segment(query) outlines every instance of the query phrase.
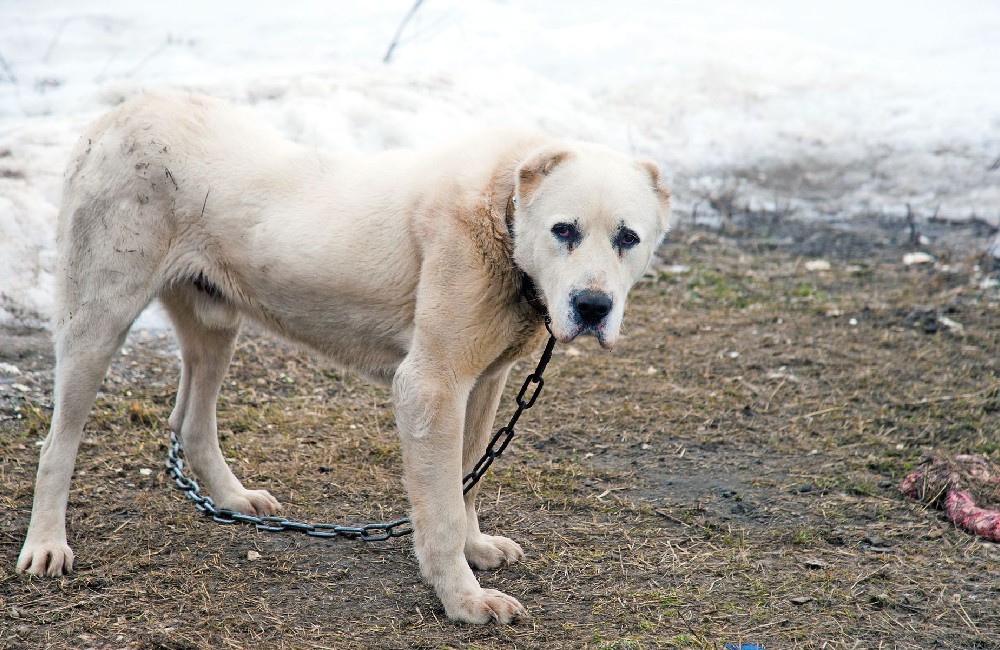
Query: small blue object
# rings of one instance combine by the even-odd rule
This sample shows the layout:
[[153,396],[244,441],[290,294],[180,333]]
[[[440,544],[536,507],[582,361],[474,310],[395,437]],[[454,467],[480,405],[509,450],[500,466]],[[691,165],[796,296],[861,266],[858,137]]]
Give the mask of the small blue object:
[[760,646],[752,643],[746,643],[738,645],[732,643],[728,643],[724,646],[726,650],[765,650],[764,646]]

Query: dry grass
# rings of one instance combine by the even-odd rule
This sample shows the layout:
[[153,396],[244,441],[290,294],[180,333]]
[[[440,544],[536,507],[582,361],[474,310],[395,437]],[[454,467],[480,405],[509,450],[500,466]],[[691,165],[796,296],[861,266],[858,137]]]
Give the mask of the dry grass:
[[[76,573],[62,580],[28,580],[11,572],[27,524],[38,441],[46,430],[51,362],[28,351],[2,358],[23,368],[27,394],[0,384],[0,648],[239,648],[266,645],[291,648],[721,648],[723,643],[755,642],[769,648],[995,648],[1000,627],[1000,549],[952,529],[935,513],[896,494],[896,481],[929,451],[982,453],[996,460],[1000,385],[996,359],[1000,333],[996,289],[979,289],[975,260],[951,255],[949,268],[903,268],[900,248],[819,228],[789,242],[682,231],[666,249],[670,263],[688,265],[688,273],[661,273],[634,292],[628,338],[616,353],[606,354],[590,341],[558,347],[538,407],[526,414],[510,453],[486,479],[482,509],[485,528],[503,531],[521,542],[529,555],[522,564],[481,575],[483,583],[519,596],[533,617],[515,626],[475,628],[448,623],[431,590],[421,582],[406,540],[372,546],[214,525],[198,516],[160,473],[177,365],[164,340],[137,342],[117,361],[88,426],[70,498],[69,531],[79,561]],[[223,449],[242,478],[279,496],[294,519],[354,522],[403,515],[407,505],[399,490],[399,454],[386,392],[332,370],[310,356],[251,333],[243,338],[218,410]],[[806,271],[802,252],[828,252],[830,271]],[[940,314],[964,325],[960,333],[941,324]]]

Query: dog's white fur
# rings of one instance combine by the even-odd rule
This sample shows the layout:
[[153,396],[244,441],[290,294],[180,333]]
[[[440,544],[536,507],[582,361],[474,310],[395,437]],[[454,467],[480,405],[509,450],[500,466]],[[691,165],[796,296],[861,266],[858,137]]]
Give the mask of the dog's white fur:
[[[181,436],[189,464],[220,507],[261,515],[276,513],[280,504],[265,490],[246,490],[226,464],[217,442],[215,407],[219,388],[232,354],[241,318],[247,317],[324,354],[343,367],[392,386],[419,563],[450,618],[467,622],[508,621],[527,613],[515,598],[480,586],[472,571],[516,561],[524,554],[516,542],[479,531],[474,490],[463,498],[460,479],[484,450],[511,363],[534,350],[545,336],[542,319],[521,296],[524,271],[551,312],[553,333],[563,342],[591,332],[608,348],[617,340],[626,294],[645,269],[667,228],[668,196],[653,165],[592,145],[554,141],[535,134],[491,132],[436,152],[393,151],[365,157],[328,156],[294,144],[256,126],[224,103],[197,96],[143,95],[104,115],[79,142],[68,168],[58,230],[59,280],[55,320],[56,372],[52,426],[41,452],[31,521],[17,570],[56,577],[72,569],[74,557],[66,541],[65,516],[69,486],[84,423],[110,362],[139,312],[156,297],[163,302],[175,327],[183,358],[179,391],[169,424]],[[610,312],[596,324],[581,323],[572,298],[586,289],[611,298]],[[581,237],[569,245],[551,232],[555,223],[572,223]],[[616,239],[626,226],[640,241],[628,248]],[[512,215],[513,245],[506,222]]]

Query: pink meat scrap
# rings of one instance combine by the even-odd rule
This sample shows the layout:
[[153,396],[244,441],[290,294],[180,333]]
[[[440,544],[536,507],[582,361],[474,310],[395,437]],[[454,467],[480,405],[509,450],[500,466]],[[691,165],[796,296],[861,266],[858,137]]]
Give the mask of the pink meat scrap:
[[[932,457],[915,468],[899,485],[900,491],[907,496],[944,510],[947,517],[956,527],[994,542],[1000,542],[1000,512],[994,504],[1000,504],[1000,474],[990,462],[980,456],[970,455],[959,455],[952,458]],[[990,507],[978,506],[977,501],[981,503]]]

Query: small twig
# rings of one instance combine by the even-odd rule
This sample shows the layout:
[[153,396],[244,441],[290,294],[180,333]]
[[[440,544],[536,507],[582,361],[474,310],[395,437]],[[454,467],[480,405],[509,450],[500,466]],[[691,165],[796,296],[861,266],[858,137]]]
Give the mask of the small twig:
[[954,395],[947,395],[935,397],[925,398],[916,401],[906,402],[893,400],[893,403],[898,406],[919,406],[934,403],[972,398],[981,396],[988,393],[996,391],[1000,385],[994,385],[976,392]]
[[978,628],[965,609],[960,600],[956,599],[954,602],[958,609],[961,618],[963,618],[965,623],[972,629],[974,633],[978,636],[980,633]]
[[63,32],[67,25],[72,19],[64,19],[61,23],[54,34],[42,58],[43,63],[48,63],[54,51],[60,40],[62,32]]
[[335,650],[335,648],[328,646],[320,645],[314,642],[306,640],[305,642],[314,650]]
[[415,0],[414,4],[402,20],[389,46],[383,59],[383,64],[388,64],[398,44],[402,34],[407,24],[413,17],[422,4],[424,0]]
[[789,623],[789,619],[783,618],[758,625],[754,627],[745,629],[742,632],[745,637],[749,635],[777,625],[784,625]]
[[703,636],[696,631],[682,609],[676,608],[677,615],[683,623],[683,626],[692,636],[695,639],[704,647],[711,647],[707,642]]
[[847,407],[841,406],[836,406],[793,417],[790,422],[778,430],[779,433],[784,431],[790,428],[801,420],[810,418],[831,412],[845,409]]
[[864,574],[857,579],[852,585],[848,591],[848,593],[852,593],[857,586],[861,583],[866,581],[871,578],[885,571],[886,568],[888,568],[889,564],[885,564],[877,569],[868,573]]
[[653,510],[657,515],[686,527],[691,527],[691,524],[685,522],[680,519],[673,516],[669,514],[665,511],[661,509]]
[[846,407],[840,406],[835,406],[811,412],[801,416],[795,418],[796,420],[810,418],[827,413],[839,410],[841,410]]
[[51,616],[52,614],[71,609],[92,604],[96,600],[111,597],[115,594],[94,594],[89,596],[89,600],[87,601],[72,602],[66,605],[47,610],[46,611],[46,616]]
[[168,48],[171,44],[171,39],[169,38],[141,59],[133,68],[122,75],[123,78],[131,78],[147,63]]
[[772,401],[776,395],[781,389],[785,385],[787,378],[782,378],[781,382],[778,385],[770,395],[767,400],[764,407],[762,412],[766,413],[769,412],[770,405]]
[[18,84],[17,78],[14,74],[11,68],[1,54],[0,56],[0,66],[3,70],[8,79],[14,84]]
[[762,392],[760,388],[746,380],[741,376],[736,376],[732,381],[738,383],[744,387],[752,393],[752,395],[758,395]]

